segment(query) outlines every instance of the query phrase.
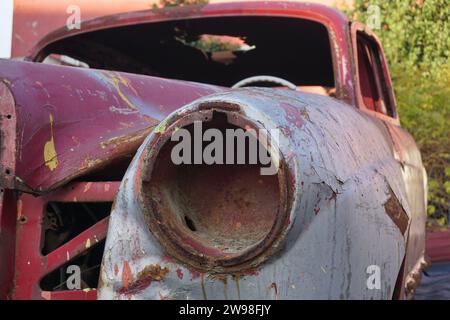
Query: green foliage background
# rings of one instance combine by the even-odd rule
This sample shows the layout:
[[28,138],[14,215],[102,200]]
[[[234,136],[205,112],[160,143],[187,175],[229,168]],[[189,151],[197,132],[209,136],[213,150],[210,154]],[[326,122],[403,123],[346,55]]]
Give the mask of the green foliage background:
[[418,0],[414,1],[406,0],[393,1],[383,0],[355,0],[354,7],[346,10],[348,15],[362,22],[367,22],[374,10],[366,10],[372,5],[378,6],[380,15],[380,30],[374,30],[381,40],[390,68],[397,100],[399,114],[402,124],[415,138],[421,150],[423,161],[428,173],[429,201],[428,209],[429,223],[437,222],[441,225],[449,224],[450,182],[450,0]]

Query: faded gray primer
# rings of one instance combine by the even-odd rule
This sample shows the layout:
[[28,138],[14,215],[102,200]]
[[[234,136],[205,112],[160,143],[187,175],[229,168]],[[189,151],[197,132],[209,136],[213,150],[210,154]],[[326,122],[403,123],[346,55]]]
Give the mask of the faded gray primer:
[[[204,97],[178,110],[168,117],[168,121],[184,113],[193,112],[204,102],[226,102],[240,105],[244,114],[261,123],[266,129],[277,128],[281,129],[279,147],[291,171],[295,176],[295,195],[290,229],[279,252],[260,266],[257,273],[234,280],[230,274],[225,282],[206,274],[195,278],[186,266],[166,259],[162,248],[150,232],[143,219],[140,202],[136,199],[133,181],[143,150],[154,137],[155,132],[149,135],[137,152],[123,180],[111,215],[100,276],[99,299],[336,299],[391,299],[405,252],[405,238],[386,212],[383,205],[389,198],[389,186],[411,219],[400,163],[394,159],[392,142],[385,124],[336,99],[297,91],[257,88],[244,88]],[[121,294],[123,260],[128,262],[133,275],[143,270],[145,266],[157,264],[170,270],[162,281],[154,281],[147,287],[130,295]],[[366,267],[377,264],[381,269],[381,289],[368,290]],[[299,127],[292,119],[292,112],[299,112],[304,121]],[[184,274],[181,280],[177,275],[177,268]],[[320,207],[320,212],[314,213],[314,207]],[[118,267],[118,273],[113,272],[115,263]]]

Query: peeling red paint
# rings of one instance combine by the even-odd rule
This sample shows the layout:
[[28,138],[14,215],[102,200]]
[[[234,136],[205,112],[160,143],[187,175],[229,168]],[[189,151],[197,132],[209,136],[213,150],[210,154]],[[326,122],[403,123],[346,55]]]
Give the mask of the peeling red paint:
[[201,273],[194,270],[190,270],[191,280],[193,280],[199,278],[201,275]]

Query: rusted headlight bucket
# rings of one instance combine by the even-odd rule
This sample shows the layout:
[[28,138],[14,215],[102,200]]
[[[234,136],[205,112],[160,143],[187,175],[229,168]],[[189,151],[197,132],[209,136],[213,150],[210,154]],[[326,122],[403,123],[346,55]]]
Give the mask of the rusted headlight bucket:
[[[201,121],[203,130],[214,128],[221,130],[238,128],[260,130],[262,125],[247,118],[238,112],[239,107],[228,104],[221,105],[203,105],[195,111],[189,112],[167,121],[163,132],[155,133],[144,152],[141,183],[139,187],[140,197],[143,202],[143,213],[150,230],[169,254],[182,262],[201,270],[218,271],[241,270],[254,267],[269,257],[277,247],[289,220],[287,178],[284,160],[279,151],[277,156],[278,170],[275,175],[261,175],[261,164],[174,164],[171,158],[171,151],[176,142],[171,141],[172,134],[181,127],[192,131],[194,122]],[[272,145],[271,152],[278,151],[277,147]]]

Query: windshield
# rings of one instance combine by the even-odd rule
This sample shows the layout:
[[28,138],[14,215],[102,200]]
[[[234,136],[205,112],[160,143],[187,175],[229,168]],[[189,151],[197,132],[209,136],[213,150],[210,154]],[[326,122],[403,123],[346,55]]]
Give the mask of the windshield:
[[[64,64],[73,61],[75,66],[121,71],[177,79],[229,86],[245,78],[257,75],[269,75],[283,78],[299,86],[322,86],[328,88],[334,87],[334,79],[330,43],[327,30],[322,24],[313,21],[295,18],[252,16],[238,16],[194,19],[149,23],[90,32],[64,39],[49,45],[40,56],[53,63],[57,60]],[[55,59],[55,57],[64,57],[64,59]]]

